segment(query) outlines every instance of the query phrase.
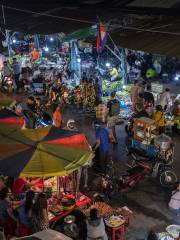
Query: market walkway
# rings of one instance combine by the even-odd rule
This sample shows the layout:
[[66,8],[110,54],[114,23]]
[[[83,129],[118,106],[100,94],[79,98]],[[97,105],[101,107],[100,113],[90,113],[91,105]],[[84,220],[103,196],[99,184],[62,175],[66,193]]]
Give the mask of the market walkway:
[[[180,222],[180,220],[170,212],[167,206],[169,199],[169,192],[160,187],[152,178],[148,177],[142,181],[138,187],[138,188],[122,196],[119,196],[111,203],[117,206],[121,206],[126,205],[133,211],[133,225],[132,229],[128,230],[127,235],[126,234],[128,240],[144,240],[149,230],[153,227],[159,225],[170,224]],[[93,145],[95,142],[95,138],[94,131],[92,125],[93,118],[93,114],[85,114],[81,111],[72,107],[64,113],[64,119],[65,123],[68,119],[73,117],[77,122],[79,129],[83,131],[87,135],[89,142]],[[124,124],[117,127],[118,133],[118,144],[112,151],[113,155],[113,159],[118,169],[123,171],[125,163],[127,161],[125,141],[126,135],[124,131]],[[180,158],[180,139],[177,135],[174,139],[176,143],[176,153],[174,165],[178,177],[180,177],[180,166],[179,162]],[[93,179],[93,183],[97,183],[99,179]]]

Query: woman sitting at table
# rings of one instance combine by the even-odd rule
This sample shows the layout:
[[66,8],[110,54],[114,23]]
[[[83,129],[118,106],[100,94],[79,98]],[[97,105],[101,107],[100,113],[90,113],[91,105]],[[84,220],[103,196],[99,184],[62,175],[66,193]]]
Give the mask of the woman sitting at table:
[[0,194],[0,227],[1,225],[4,229],[5,235],[14,235],[14,234],[16,227],[16,219],[13,214],[13,209],[12,209],[9,197],[10,190],[6,187],[5,187],[1,189]]
[[103,218],[99,217],[98,214],[98,210],[95,208],[94,208],[90,210],[90,217],[87,222],[87,239],[91,240],[92,239],[96,239],[107,240],[108,238],[105,230],[105,226]]
[[43,193],[39,193],[37,196],[37,197],[32,209],[31,219],[32,223],[32,227],[33,233],[35,233],[44,230],[48,229],[49,227],[48,213],[47,206],[47,199],[45,194]]
[[30,191],[26,193],[25,202],[21,205],[17,211],[18,212],[19,228],[19,235],[20,237],[27,236],[31,234],[31,226],[30,215],[32,210],[33,202],[33,201],[35,194],[33,191]]

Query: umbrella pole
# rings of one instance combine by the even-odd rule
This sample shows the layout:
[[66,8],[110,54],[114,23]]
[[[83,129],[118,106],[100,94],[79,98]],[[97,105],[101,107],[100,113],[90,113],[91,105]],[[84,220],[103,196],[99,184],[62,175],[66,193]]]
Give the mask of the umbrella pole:
[[79,191],[80,181],[82,168],[80,168],[77,170],[76,179],[76,199],[79,199]]

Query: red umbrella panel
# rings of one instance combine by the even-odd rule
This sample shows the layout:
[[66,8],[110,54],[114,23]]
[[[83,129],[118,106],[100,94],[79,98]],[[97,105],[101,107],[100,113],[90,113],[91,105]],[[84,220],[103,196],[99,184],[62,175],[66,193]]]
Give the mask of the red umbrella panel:
[[8,109],[4,109],[0,110],[0,125],[1,123],[5,124],[9,125],[7,124],[13,125],[18,127],[22,127],[24,123],[24,121],[23,117],[19,116],[14,112]]

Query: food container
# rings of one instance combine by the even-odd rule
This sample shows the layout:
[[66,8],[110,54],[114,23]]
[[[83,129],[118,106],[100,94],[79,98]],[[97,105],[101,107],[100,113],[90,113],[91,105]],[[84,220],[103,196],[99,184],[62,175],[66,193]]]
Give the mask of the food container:
[[105,222],[108,227],[112,227],[116,228],[120,226],[125,223],[125,220],[121,218],[123,217],[121,216],[114,216],[114,215],[108,218],[105,218]]
[[65,197],[62,199],[62,205],[64,209],[64,210],[68,211],[73,209],[75,207],[76,203],[74,199]]
[[75,216],[71,215],[69,215],[64,218],[64,222],[70,224],[70,223],[74,223],[75,221]]
[[166,229],[166,230],[174,239],[178,239],[180,235],[180,226],[178,225],[169,225]]
[[167,151],[169,149],[172,142],[171,138],[168,136],[164,134],[162,134],[158,136],[154,139],[154,143],[156,147],[161,149],[163,151]]

